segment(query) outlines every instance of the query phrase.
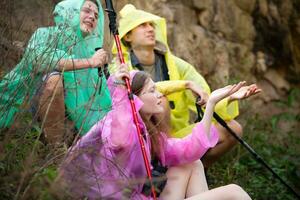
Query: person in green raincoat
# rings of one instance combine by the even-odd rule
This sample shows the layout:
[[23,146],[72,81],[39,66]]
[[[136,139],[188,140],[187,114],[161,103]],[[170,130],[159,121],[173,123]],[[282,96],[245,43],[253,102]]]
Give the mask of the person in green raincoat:
[[[136,9],[132,4],[127,4],[120,10],[119,32],[124,58],[130,69],[141,70],[148,72],[157,83],[158,89],[167,97],[168,103],[166,115],[162,117],[162,124],[168,124],[165,128],[167,132],[171,132],[171,136],[176,137],[183,137],[190,133],[194,124],[190,124],[190,110],[196,112],[195,103],[196,99],[193,93],[201,97],[200,104],[205,104],[210,93],[210,89],[204,78],[197,72],[193,66],[172,54],[167,43],[167,36],[166,23],[165,19],[142,10]],[[254,89],[257,85],[245,86],[239,93],[238,93],[223,100],[216,105],[216,111],[240,137],[242,134],[242,129],[240,124],[233,119],[238,115],[238,104],[237,100],[248,97],[256,93]],[[218,158],[228,151],[236,144],[236,140],[220,125],[216,125],[220,135],[220,140],[217,146],[207,152],[203,158],[204,166],[208,166]],[[111,73],[116,71],[115,61],[110,66]],[[116,55],[117,51],[115,45],[111,51]]]
[[[111,100],[104,75],[99,76],[98,69],[108,62],[108,57],[106,52],[102,49],[96,51],[96,48],[101,48],[103,43],[104,27],[104,17],[102,8],[99,0],[64,0],[57,4],[53,13],[54,15],[55,26],[38,28],[34,33],[29,41],[28,45],[20,62],[13,70],[3,77],[0,83],[0,128],[11,126],[18,114],[29,112],[28,107],[35,108],[42,121],[42,127],[46,137],[51,142],[60,142],[62,139],[65,114],[73,121],[80,135],[84,134],[111,109]],[[32,106],[34,99],[38,99],[38,103]]]

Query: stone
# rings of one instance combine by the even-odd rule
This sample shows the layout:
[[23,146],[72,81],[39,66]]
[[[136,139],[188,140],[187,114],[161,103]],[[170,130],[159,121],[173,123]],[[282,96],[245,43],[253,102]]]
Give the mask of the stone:
[[254,11],[256,3],[256,0],[236,0],[234,1],[237,6],[242,10],[250,14]]
[[271,83],[265,80],[259,80],[261,81],[257,82],[257,86],[262,89],[262,91],[260,95],[260,97],[265,101],[263,102],[268,102],[276,100],[279,100],[280,98],[280,97],[276,90]]
[[290,89],[290,85],[277,71],[273,69],[269,69],[266,73],[264,77],[267,80],[278,90],[283,90],[288,91]]
[[206,10],[212,8],[214,3],[212,0],[193,0],[193,4],[196,9],[202,10]]

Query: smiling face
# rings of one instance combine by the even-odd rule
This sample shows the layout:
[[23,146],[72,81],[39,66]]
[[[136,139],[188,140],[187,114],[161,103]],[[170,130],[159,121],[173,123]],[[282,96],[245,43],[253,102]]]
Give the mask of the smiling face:
[[144,104],[141,109],[140,111],[145,115],[149,115],[150,116],[154,114],[158,114],[163,112],[164,110],[162,103],[162,95],[156,88],[155,84],[152,79],[148,78],[145,82],[144,86],[139,95],[138,95],[141,100],[142,100]]
[[93,2],[88,0],[86,1],[85,1],[81,9],[80,14],[80,29],[82,32],[84,36],[90,33],[96,28],[98,21],[98,8],[96,4]]
[[155,31],[154,24],[151,22],[145,22],[136,27],[124,36],[125,41],[130,44],[130,46],[134,49],[139,47],[148,46],[155,46],[156,39],[155,36]]

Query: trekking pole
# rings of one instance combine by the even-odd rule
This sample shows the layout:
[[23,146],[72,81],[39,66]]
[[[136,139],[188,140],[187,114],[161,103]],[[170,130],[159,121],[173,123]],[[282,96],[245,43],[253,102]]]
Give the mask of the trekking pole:
[[[227,124],[218,114],[214,112],[213,115],[213,116],[219,124],[223,126],[236,140],[250,152],[257,162],[261,163],[264,167],[265,167],[272,173],[275,178],[279,179],[282,184],[286,186],[298,199],[300,199],[300,195],[290,186],[268,165],[261,156],[256,153],[253,148],[235,133]],[[196,121],[194,122],[199,122],[203,116],[203,111],[201,107],[201,106],[196,103],[197,115],[198,117]],[[196,101],[197,103],[200,99],[200,98],[199,96]]]
[[[156,200],[156,194],[152,179],[150,163],[149,164],[149,160],[147,157],[146,151],[144,143],[143,138],[139,125],[138,121],[136,108],[134,102],[130,84],[129,79],[126,77],[122,78],[124,79],[126,86],[128,94],[128,97],[130,101],[134,121],[138,134],[139,141],[143,157],[145,166],[147,173],[151,186],[151,192],[154,199]],[[119,59],[121,64],[125,64],[125,60],[124,59],[120,42],[118,30],[116,26],[116,13],[113,7],[113,5],[112,0],[105,0],[106,5],[106,9],[104,10],[108,13],[109,23],[109,27],[112,34],[113,34],[117,49]]]

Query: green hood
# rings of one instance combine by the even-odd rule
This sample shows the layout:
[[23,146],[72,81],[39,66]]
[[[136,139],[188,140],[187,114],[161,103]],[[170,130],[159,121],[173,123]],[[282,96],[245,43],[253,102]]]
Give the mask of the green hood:
[[[95,48],[102,47],[103,43],[104,29],[104,17],[102,8],[101,3],[97,0],[99,7],[99,15],[98,22],[97,26],[93,32],[84,38],[80,30],[80,11],[83,4],[86,0],[66,0],[57,4],[53,12],[54,18],[55,23],[58,28],[65,33],[67,37],[64,39],[70,38],[73,43],[74,41],[73,54],[78,55],[74,57],[84,57],[93,55],[95,51]],[[69,45],[65,40],[62,44]],[[82,49],[82,47],[83,46],[86,48]]]

